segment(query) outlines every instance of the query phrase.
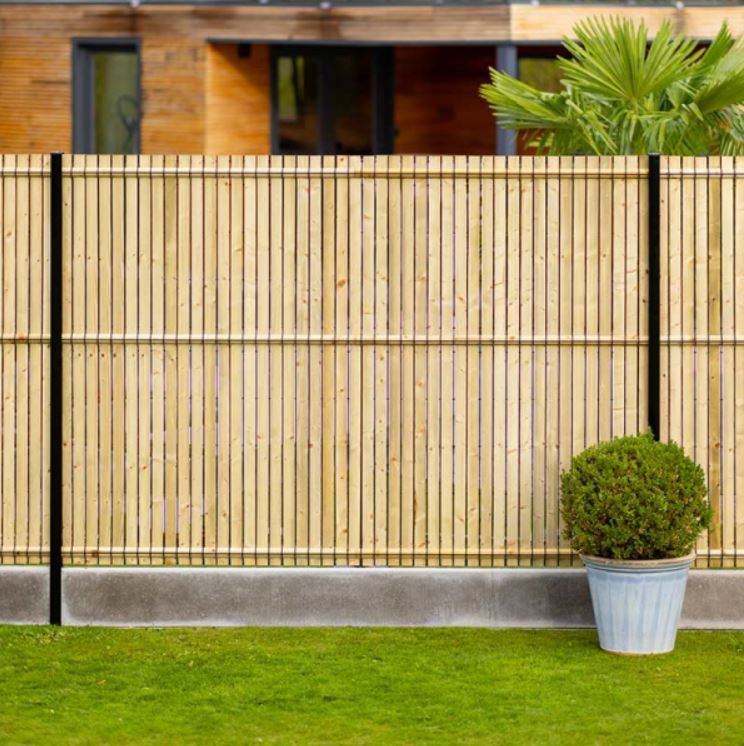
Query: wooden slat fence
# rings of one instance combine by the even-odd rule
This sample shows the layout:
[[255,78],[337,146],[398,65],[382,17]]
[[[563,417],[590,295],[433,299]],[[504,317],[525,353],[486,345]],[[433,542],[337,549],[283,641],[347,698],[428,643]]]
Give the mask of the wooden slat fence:
[[[63,163],[63,492],[64,562],[83,564],[134,564],[540,566],[574,562],[560,534],[559,475],[575,452],[601,439],[645,429],[648,328],[648,170],[646,158],[347,157],[66,156]],[[744,182],[744,165],[731,159],[662,159],[662,436],[678,439],[707,470],[717,524],[701,545],[701,565],[734,564],[744,550],[739,467],[736,447],[744,454],[744,395],[735,375],[744,368],[739,330],[744,318],[736,293],[744,261],[736,233],[744,223],[736,191]],[[2,557],[4,562],[44,560],[46,547],[48,320],[48,158],[3,158],[2,475]]]
[[3,292],[0,307],[0,561],[10,564],[38,563],[48,559],[49,535],[48,505],[49,485],[49,453],[48,430],[49,392],[48,370],[49,362],[49,156],[1,155],[0,160],[0,286]]
[[662,158],[661,231],[662,292],[661,297],[662,327],[661,438],[676,440],[707,471],[710,501],[714,511],[714,526],[698,547],[699,563],[712,567],[741,565],[744,548],[744,158]]

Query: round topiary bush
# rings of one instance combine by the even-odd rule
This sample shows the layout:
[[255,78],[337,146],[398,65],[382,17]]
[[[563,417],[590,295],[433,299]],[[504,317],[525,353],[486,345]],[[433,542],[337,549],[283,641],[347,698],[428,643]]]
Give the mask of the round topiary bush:
[[564,524],[564,535],[570,541],[572,548],[582,554],[615,559],[647,560],[680,557],[690,553],[699,534],[710,525],[711,512],[706,500],[706,488],[703,470],[689,458],[676,443],[659,443],[649,434],[617,438],[589,448],[575,457],[570,468],[561,475],[561,513]]

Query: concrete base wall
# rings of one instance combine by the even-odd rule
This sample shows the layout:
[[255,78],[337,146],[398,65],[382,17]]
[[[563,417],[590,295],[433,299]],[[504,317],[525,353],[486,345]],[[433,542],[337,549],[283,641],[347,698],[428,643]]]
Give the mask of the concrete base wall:
[[[266,568],[256,569],[216,568],[69,568],[63,574],[63,623],[128,626],[231,626],[462,626],[495,627],[589,627],[595,624],[584,570],[521,569],[495,570],[348,568]],[[681,626],[685,628],[744,628],[744,571],[693,571],[690,576]]]
[[[152,626],[471,626],[494,627],[591,627],[594,622],[585,571],[577,569],[488,569],[286,568],[239,569],[235,568],[73,568],[63,570],[63,623],[81,625]],[[690,573],[681,624],[683,628],[712,629],[744,629],[744,571],[697,570]],[[48,621],[49,587],[47,566],[1,566],[0,571],[0,624],[42,624]]]
[[0,566],[0,624],[41,624],[48,623],[49,617],[49,568],[44,566]]

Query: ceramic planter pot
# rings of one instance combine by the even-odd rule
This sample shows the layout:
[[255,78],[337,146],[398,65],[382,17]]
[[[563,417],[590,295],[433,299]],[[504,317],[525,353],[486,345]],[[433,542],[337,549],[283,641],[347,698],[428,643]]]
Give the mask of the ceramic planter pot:
[[660,560],[617,560],[581,555],[582,560],[586,566],[595,618],[598,630],[600,647],[606,651],[622,654],[659,654],[673,651],[685,590],[689,567],[694,558],[694,553],[684,557]]

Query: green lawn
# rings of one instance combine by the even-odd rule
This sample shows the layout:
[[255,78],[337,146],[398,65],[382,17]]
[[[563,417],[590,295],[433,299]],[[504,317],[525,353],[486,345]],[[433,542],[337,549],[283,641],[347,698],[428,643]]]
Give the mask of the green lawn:
[[0,627],[0,744],[229,744],[337,743],[366,744],[672,744],[744,744],[744,633],[680,633],[676,652],[668,656],[644,658],[617,657],[599,652],[593,631],[541,631],[438,629],[208,629],[131,630],[30,627]]

